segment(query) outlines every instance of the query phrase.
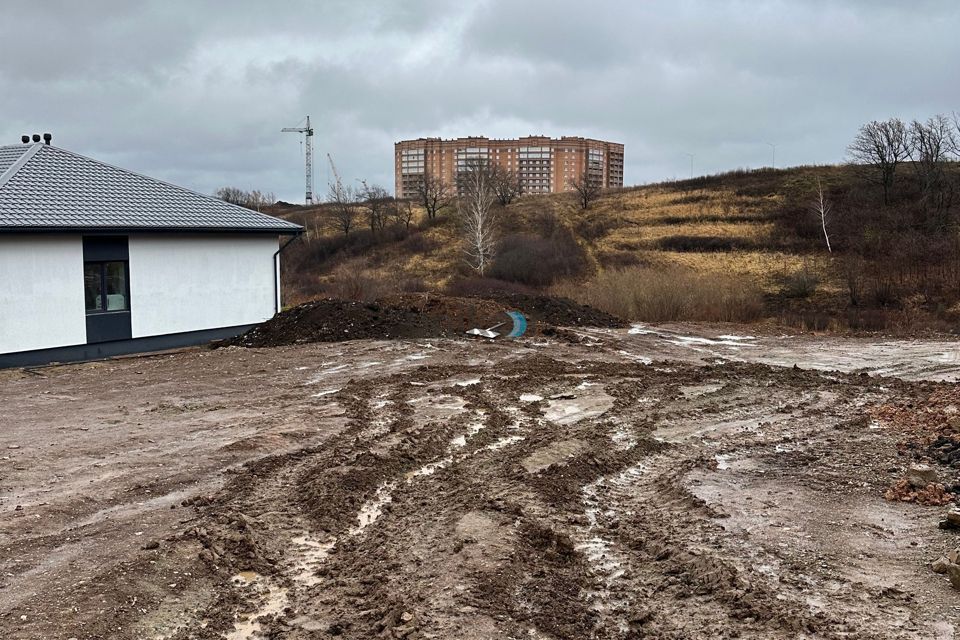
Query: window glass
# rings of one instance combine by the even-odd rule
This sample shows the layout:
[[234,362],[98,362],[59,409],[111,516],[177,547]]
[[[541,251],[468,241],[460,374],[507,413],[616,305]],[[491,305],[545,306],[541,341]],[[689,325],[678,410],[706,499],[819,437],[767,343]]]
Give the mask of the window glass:
[[84,265],[84,277],[85,307],[87,311],[96,311],[100,309],[102,305],[101,276],[101,265],[94,263]]
[[128,310],[127,295],[126,271],[124,262],[109,262],[104,264],[105,272],[106,298],[106,305],[105,310],[109,311]]

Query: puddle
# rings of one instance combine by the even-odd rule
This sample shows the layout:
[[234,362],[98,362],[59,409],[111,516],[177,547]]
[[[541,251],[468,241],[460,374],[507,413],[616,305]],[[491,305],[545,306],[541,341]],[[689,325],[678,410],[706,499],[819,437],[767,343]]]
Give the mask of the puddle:
[[339,388],[324,390],[314,394],[312,397],[321,397],[329,395],[332,395],[342,390]]
[[718,454],[715,458],[717,465],[717,470],[725,470],[730,468],[730,461],[732,456],[728,455],[724,455]]
[[350,366],[346,364],[342,364],[328,368],[318,373],[310,380],[305,385],[309,385],[315,384],[322,381],[327,375],[345,370]]
[[649,357],[637,355],[624,350],[618,350],[618,354],[625,356],[631,359],[639,362],[643,364],[652,364],[653,360]]
[[590,418],[597,417],[612,408],[615,399],[601,390],[592,392],[583,393],[578,396],[558,398],[554,400],[549,400],[544,410],[545,419],[562,425],[571,424]]
[[543,397],[535,394],[522,394],[519,398],[520,401],[525,402],[538,402],[543,400]]
[[234,576],[231,580],[234,583],[240,585],[248,585],[253,583],[260,577],[258,573],[254,571],[242,571]]
[[455,382],[456,386],[465,387],[475,385],[481,382],[480,378],[474,378],[468,380]]
[[357,524],[348,531],[349,535],[354,536],[360,533],[372,524],[382,515],[383,507],[392,501],[392,491],[395,486],[395,482],[389,482],[380,486],[373,497],[362,505],[357,516]]
[[694,398],[712,394],[722,389],[724,385],[719,383],[707,383],[709,384],[681,386],[679,389],[682,395],[686,398]]
[[655,334],[656,332],[645,327],[645,325],[635,324],[628,330],[628,334],[634,335],[638,335]]
[[236,622],[233,630],[226,635],[226,640],[249,640],[259,637],[264,629],[260,620],[264,618],[275,617],[281,614],[288,605],[289,597],[287,589],[274,585],[268,585],[264,604],[255,611],[248,614],[246,618]]
[[574,547],[583,553],[597,580],[596,588],[590,590],[586,593],[591,602],[591,608],[602,615],[611,617],[621,633],[626,633],[630,630],[627,620],[630,604],[628,597],[615,594],[613,586],[626,573],[625,558],[613,542],[603,537],[598,531],[598,520],[603,508],[601,493],[606,489],[617,490],[641,477],[647,469],[644,465],[636,465],[610,478],[602,477],[587,485],[582,490],[582,494],[587,525],[580,530]]
[[334,537],[325,542],[318,541],[306,532],[302,535],[291,539],[291,543],[296,546],[299,557],[295,563],[296,572],[292,577],[297,581],[307,587],[313,586],[322,582],[322,578],[316,575],[316,568],[325,561],[338,540]]
[[503,448],[515,443],[525,440],[525,436],[514,435],[502,438],[484,447],[483,450],[488,451],[495,451]]

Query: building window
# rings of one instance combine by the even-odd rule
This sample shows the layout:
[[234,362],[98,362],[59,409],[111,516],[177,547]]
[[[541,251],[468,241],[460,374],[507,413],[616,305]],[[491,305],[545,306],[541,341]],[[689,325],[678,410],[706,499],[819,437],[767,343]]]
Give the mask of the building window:
[[85,262],[84,267],[85,306],[87,314],[129,310],[129,287],[127,275],[127,262],[117,261],[108,262]]

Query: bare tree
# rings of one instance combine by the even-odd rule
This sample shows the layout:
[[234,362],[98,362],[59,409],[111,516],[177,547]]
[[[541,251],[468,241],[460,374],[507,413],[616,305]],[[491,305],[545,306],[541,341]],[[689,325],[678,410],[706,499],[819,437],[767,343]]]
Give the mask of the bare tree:
[[828,252],[832,252],[830,240],[827,229],[827,220],[830,216],[833,208],[831,203],[826,197],[821,180],[818,176],[817,181],[817,194],[810,208],[813,213],[819,217]]
[[249,208],[254,209],[259,212],[265,207],[270,205],[276,202],[276,198],[272,192],[262,192],[258,190],[254,190],[249,193],[247,202],[245,206]]
[[497,200],[501,206],[506,206],[510,204],[522,194],[522,182],[517,172],[500,165],[495,165],[493,169],[493,186]]
[[362,187],[359,196],[366,214],[368,224],[372,233],[382,230],[385,226],[389,207],[392,199],[387,189],[378,185],[368,185],[365,181],[361,181]]
[[417,182],[415,188],[415,199],[425,209],[428,219],[433,220],[441,210],[451,204],[454,195],[450,185],[445,182],[441,176],[437,176],[426,170]]
[[227,202],[259,211],[264,207],[276,202],[275,195],[271,192],[262,192],[258,190],[247,191],[236,187],[221,187],[214,192],[214,196]]
[[883,122],[873,121],[862,126],[854,140],[848,148],[848,154],[854,163],[872,167],[875,181],[882,185],[885,205],[889,203],[889,197],[898,165],[910,157],[910,141],[906,125],[896,117]]
[[246,206],[250,198],[250,194],[244,190],[236,187],[220,187],[214,192],[214,196],[229,203],[241,206]]
[[602,181],[597,179],[590,171],[589,164],[580,175],[568,181],[569,186],[573,189],[576,195],[577,201],[581,209],[586,210],[598,199],[602,192]]
[[944,176],[945,165],[951,152],[956,148],[957,142],[952,129],[953,125],[945,115],[939,114],[922,123],[915,120],[911,123],[909,131],[910,136],[911,158],[920,181],[924,203],[930,211],[934,212],[938,221],[942,212],[950,206],[951,194]]
[[356,192],[348,186],[344,186],[338,175],[335,181],[329,185],[328,196],[330,212],[330,223],[333,228],[343,232],[344,236],[349,236],[350,231],[354,228],[357,213],[356,208]]
[[408,231],[413,221],[414,214],[414,210],[411,202],[406,200],[395,200],[390,203],[390,213],[395,223],[404,227]]
[[457,201],[458,214],[463,233],[466,263],[482,277],[490,265],[495,253],[497,238],[497,226],[496,213],[493,207],[496,197],[494,185],[494,169],[485,161],[470,161],[458,177],[460,196]]

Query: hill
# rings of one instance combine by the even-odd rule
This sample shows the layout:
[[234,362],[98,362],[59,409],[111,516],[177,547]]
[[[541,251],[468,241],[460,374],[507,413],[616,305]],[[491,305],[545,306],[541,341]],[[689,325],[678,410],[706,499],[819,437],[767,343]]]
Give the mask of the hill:
[[[492,290],[558,293],[632,320],[768,321],[807,329],[912,331],[919,328],[949,330],[960,315],[960,260],[952,201],[931,204],[912,169],[902,166],[893,196],[888,203],[860,166],[808,166],[776,170],[737,171],[682,181],[641,186],[605,193],[585,212],[569,194],[526,197],[498,210],[500,244],[493,268],[481,279],[464,264],[455,209],[441,213],[436,220],[423,220],[417,211],[411,226],[387,225],[382,229],[365,229],[361,213],[349,234],[331,230],[327,222],[333,214],[329,207],[284,209],[277,214],[305,225],[309,233],[285,252],[288,303],[328,296],[359,300],[412,291],[442,291],[462,295],[482,295]],[[820,184],[831,211],[824,224],[812,210]],[[950,185],[957,181],[958,172],[952,163],[945,172]],[[826,250],[825,226],[833,251]]]

